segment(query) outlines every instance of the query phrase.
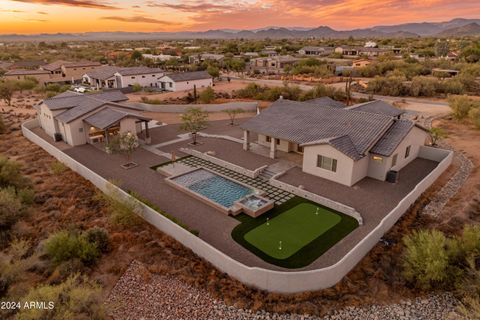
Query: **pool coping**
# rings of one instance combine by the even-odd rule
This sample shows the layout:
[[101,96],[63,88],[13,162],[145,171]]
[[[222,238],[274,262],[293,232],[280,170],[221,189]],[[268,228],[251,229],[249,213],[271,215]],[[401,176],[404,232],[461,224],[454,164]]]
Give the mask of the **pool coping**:
[[[257,196],[264,197],[266,192],[239,181],[231,178],[225,175],[204,167],[193,167],[192,169],[178,174],[170,176],[164,179],[167,184],[173,187],[178,190],[187,194],[200,201],[217,209],[225,214],[230,215],[228,214],[237,215],[243,211],[243,207],[239,206],[237,202],[253,194]],[[228,180],[243,186],[249,189],[253,190],[253,192],[235,201],[231,207],[226,207],[212,200],[207,197],[195,192],[188,188],[174,181],[177,178],[193,172],[200,170],[204,170]]]

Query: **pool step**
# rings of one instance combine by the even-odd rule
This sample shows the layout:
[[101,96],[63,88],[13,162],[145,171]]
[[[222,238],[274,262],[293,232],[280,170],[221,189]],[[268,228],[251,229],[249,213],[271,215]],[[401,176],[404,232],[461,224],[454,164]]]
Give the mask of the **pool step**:
[[272,171],[267,168],[266,169],[262,171],[262,172],[259,176],[259,177],[264,179],[267,180],[271,180],[269,179],[273,177],[273,176],[277,174],[277,172]]

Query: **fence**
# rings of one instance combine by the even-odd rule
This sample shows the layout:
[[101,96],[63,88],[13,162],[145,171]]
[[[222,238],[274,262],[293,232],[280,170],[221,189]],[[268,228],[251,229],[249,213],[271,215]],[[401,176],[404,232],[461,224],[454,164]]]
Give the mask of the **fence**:
[[[172,237],[201,257],[207,260],[217,268],[244,283],[267,291],[283,293],[291,293],[318,290],[333,286],[338,282],[377,244],[379,240],[416,200],[449,166],[453,157],[453,152],[444,150],[444,157],[436,168],[413,189],[381,222],[377,227],[373,230],[353,248],[340,260],[333,265],[319,269],[304,271],[278,271],[255,267],[249,267],[235,260],[144,204],[135,199],[119,188],[112,185],[105,179],[75,160],[35,134],[30,129],[38,126],[38,120],[30,120],[22,125],[22,131],[25,137],[42,148],[57,159],[82,176],[104,192],[108,192],[109,188],[118,188],[118,193],[123,197],[137,202],[142,211],[141,216],[156,228]],[[424,149],[424,153],[437,158],[441,156],[440,152]]]

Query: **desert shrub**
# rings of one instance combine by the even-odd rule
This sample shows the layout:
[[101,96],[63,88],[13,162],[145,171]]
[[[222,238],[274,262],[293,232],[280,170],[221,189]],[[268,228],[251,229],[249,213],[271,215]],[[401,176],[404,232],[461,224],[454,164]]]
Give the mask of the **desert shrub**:
[[28,241],[15,239],[11,242],[9,247],[5,251],[0,253],[0,280],[6,285],[5,292],[9,285],[23,277],[27,271],[33,267],[38,261],[38,254],[34,253],[32,254],[28,254],[30,250],[30,244]]
[[84,234],[85,239],[90,243],[94,244],[98,250],[99,250],[103,253],[107,252],[110,248],[110,243],[108,233],[106,229],[98,227],[93,227],[95,228],[88,229]]
[[463,94],[465,91],[465,87],[463,83],[458,79],[450,79],[441,83],[439,87],[438,91],[447,94]]
[[30,188],[25,188],[23,189],[17,190],[17,196],[24,205],[30,205],[34,202],[35,194],[34,190]]
[[164,104],[166,103],[162,100],[158,99],[151,99],[145,96],[143,96],[142,95],[141,100],[143,103],[152,104],[161,105],[159,104]]
[[303,101],[322,97],[329,97],[336,100],[344,100],[346,97],[345,92],[341,90],[337,89],[333,87],[322,85],[324,84],[319,84],[314,87],[314,88],[307,91],[303,93],[299,100]]
[[394,76],[390,76],[388,77],[376,77],[372,80],[370,80],[367,87],[367,91],[374,94],[386,95],[397,96],[403,96],[408,93],[408,89],[405,87],[404,82],[406,80],[404,77]]
[[75,259],[79,259],[83,263],[87,265],[93,264],[100,256],[100,252],[94,243],[90,243],[85,237],[75,232],[71,232],[63,230],[50,235],[45,244],[45,251],[55,264],[59,264],[63,262]]
[[103,307],[101,296],[101,287],[85,277],[77,274],[70,277],[63,282],[57,285],[42,285],[31,290],[20,300],[25,301],[39,301],[52,302],[54,307],[50,309],[48,308],[22,308],[16,316],[16,319],[22,320],[45,319],[61,320],[62,319],[102,319],[106,318]]
[[452,113],[455,118],[459,120],[465,119],[468,116],[471,109],[480,107],[480,103],[468,98],[467,96],[451,96],[448,100],[450,108],[452,109]]
[[141,220],[138,214],[140,212],[138,204],[132,200],[122,198],[118,192],[111,187],[107,194],[103,193],[97,193],[97,198],[101,200],[106,203],[111,219],[113,223],[122,226],[131,226],[138,225]]
[[403,238],[403,242],[405,246],[405,253],[403,259],[403,276],[408,282],[413,283],[417,286],[423,289],[428,289],[445,281],[448,277],[447,270],[449,266],[449,258],[446,250],[447,240],[445,236],[440,231],[434,230],[426,230],[416,232]]
[[50,169],[53,174],[58,175],[59,175],[65,172],[68,168],[66,165],[59,161],[55,161],[50,165]]
[[135,92],[140,92],[142,90],[142,86],[140,84],[136,83],[132,85],[132,91]]
[[438,87],[439,83],[437,79],[421,76],[420,76],[412,78],[412,82],[410,88],[410,92],[412,96],[423,96],[430,97],[435,95]]
[[4,123],[2,115],[0,115],[0,134],[1,134],[5,133],[7,129],[5,123]]
[[201,103],[205,103],[207,104],[212,102],[215,98],[215,93],[213,89],[214,88],[208,87],[206,89],[202,91],[199,95],[199,100]]
[[8,231],[19,219],[23,213],[23,206],[21,200],[18,198],[14,189],[10,187],[11,188],[6,188],[0,189],[0,232]]
[[18,190],[18,189],[22,189],[27,187],[30,185],[30,181],[21,173],[21,165],[17,162],[8,159],[4,157],[0,156],[0,188],[13,187]]
[[480,107],[475,107],[477,108],[473,108],[468,112],[468,116],[477,129],[480,129]]

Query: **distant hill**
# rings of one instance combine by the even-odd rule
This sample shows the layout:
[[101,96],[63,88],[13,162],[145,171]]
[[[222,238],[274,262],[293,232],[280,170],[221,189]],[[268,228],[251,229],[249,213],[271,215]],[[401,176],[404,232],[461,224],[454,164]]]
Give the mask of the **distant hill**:
[[471,36],[480,35],[480,24],[478,23],[471,23],[466,25],[445,30],[437,34],[437,36],[444,37],[467,36]]
[[458,18],[445,22],[430,22],[414,23],[386,26],[377,26],[369,28],[339,31],[326,26],[321,26],[313,28],[294,27],[290,28],[274,26],[252,30],[240,30],[232,29],[212,30],[197,32],[115,32],[60,33],[52,34],[18,35],[19,34],[0,35],[0,41],[71,41],[122,40],[159,40],[182,39],[263,39],[267,38],[278,39],[309,38],[324,38],[341,39],[350,37],[359,38],[404,38],[424,36],[452,36],[477,35],[480,19],[468,19]]

